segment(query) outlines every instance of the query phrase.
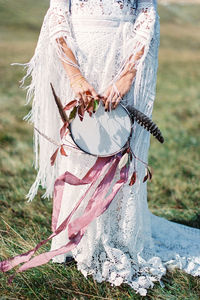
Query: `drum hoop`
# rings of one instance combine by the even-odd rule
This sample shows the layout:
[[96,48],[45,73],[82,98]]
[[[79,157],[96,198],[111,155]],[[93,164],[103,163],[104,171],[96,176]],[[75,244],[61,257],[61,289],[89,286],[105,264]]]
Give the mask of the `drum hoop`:
[[[71,126],[71,122],[69,125],[70,135],[73,141],[77,147],[85,153],[91,155],[95,157],[110,157],[119,153],[125,149],[127,148],[125,147],[129,144],[130,138],[131,140],[133,129],[131,125],[131,127],[130,134],[126,142],[122,148],[118,151],[115,152],[111,154],[105,155],[98,155],[92,154],[87,151],[84,150],[76,143],[72,134]],[[125,106],[120,103],[117,105],[120,105],[127,113],[130,119],[131,124],[133,124],[133,121],[129,112]]]

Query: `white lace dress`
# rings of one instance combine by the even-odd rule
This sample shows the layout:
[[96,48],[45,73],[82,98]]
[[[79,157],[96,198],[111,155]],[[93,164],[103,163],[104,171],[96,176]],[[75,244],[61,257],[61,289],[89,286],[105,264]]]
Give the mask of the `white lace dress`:
[[[151,117],[155,95],[158,60],[159,34],[159,19],[156,0],[119,0],[56,0],[52,0],[50,7],[45,17],[35,54],[31,61],[27,64],[28,73],[33,79],[28,91],[28,102],[33,95],[33,105],[32,110],[26,118],[33,122],[37,128],[55,140],[59,140],[59,130],[62,125],[50,90],[49,82],[52,82],[64,105],[74,98],[73,92],[70,87],[68,79],[61,62],[61,53],[56,41],[58,37],[63,37],[76,56],[80,70],[87,79],[96,89],[100,93],[114,80],[119,76],[122,65],[130,55],[135,53],[144,46],[144,53],[137,65],[137,75],[128,94],[124,97],[123,101],[134,106]],[[91,273],[98,282],[108,281],[113,285],[118,286],[122,283],[127,283],[138,293],[145,296],[148,289],[166,273],[167,267],[176,266],[195,276],[200,275],[200,230],[177,224],[156,216],[149,211],[147,201],[147,184],[143,182],[145,171],[144,165],[136,159],[137,181],[131,188],[127,182],[114,199],[106,212],[91,223],[81,241],[76,248],[72,250],[72,254],[77,262],[78,269],[86,276]],[[51,196],[55,179],[67,170],[81,178],[94,163],[95,158],[86,154],[82,154],[68,150],[69,158],[59,156],[54,167],[51,167],[49,159],[56,147],[35,133],[34,137],[36,158],[35,168],[39,168],[37,177],[27,196],[31,200],[35,197],[39,183],[46,189],[45,197]],[[147,162],[150,137],[148,132],[142,128],[138,124],[134,124],[134,134],[131,141],[131,146],[136,156]],[[66,184],[59,219],[59,224],[66,218],[87,187],[70,186]],[[67,230],[52,239],[51,249],[56,249],[68,242]],[[55,262],[64,262],[67,253],[53,258]],[[74,217],[82,213],[86,202],[84,202]]]

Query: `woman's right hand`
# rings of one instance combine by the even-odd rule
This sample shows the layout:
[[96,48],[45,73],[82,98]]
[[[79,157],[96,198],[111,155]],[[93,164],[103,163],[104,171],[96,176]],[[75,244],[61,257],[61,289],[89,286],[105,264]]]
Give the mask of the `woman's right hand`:
[[81,75],[72,80],[70,84],[75,94],[76,99],[78,99],[81,104],[83,102],[85,107],[87,107],[91,100],[98,99],[99,99],[100,96],[97,93],[91,84],[89,84],[87,80]]
[[99,99],[99,96],[95,90],[88,82],[84,77],[80,71],[79,68],[78,63],[72,51],[67,45],[64,38],[61,38],[56,41],[60,44],[61,49],[63,49],[64,53],[64,57],[65,57],[75,65],[72,65],[64,60],[62,62],[67,74],[70,81],[70,83],[71,87],[75,94],[75,96],[81,103],[83,102],[85,107],[87,106],[92,99]]

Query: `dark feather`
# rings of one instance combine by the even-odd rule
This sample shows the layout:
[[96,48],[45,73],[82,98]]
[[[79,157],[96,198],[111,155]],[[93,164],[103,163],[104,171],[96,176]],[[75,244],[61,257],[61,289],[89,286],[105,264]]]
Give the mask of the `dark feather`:
[[142,126],[148,131],[161,143],[165,142],[161,132],[155,123],[147,116],[146,115],[135,108],[131,106],[126,106],[126,107],[129,112],[133,122],[134,120]]
[[64,123],[69,122],[67,115],[64,110],[63,107],[63,106],[60,99],[56,94],[54,89],[52,83],[50,83],[54,98],[60,114],[61,118],[63,122]]

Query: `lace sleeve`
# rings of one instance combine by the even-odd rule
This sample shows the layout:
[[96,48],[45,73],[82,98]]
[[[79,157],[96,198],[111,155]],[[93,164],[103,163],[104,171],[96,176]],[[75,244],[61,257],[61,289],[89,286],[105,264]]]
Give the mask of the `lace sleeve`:
[[134,25],[133,32],[133,41],[132,39],[133,44],[134,44],[132,57],[136,68],[140,61],[144,60],[149,48],[150,43],[153,36],[155,20],[156,20],[156,11],[153,0],[138,0],[137,15]]
[[134,70],[138,71],[148,52],[151,40],[153,36],[154,30],[154,26],[156,18],[156,10],[154,0],[138,0],[137,8],[136,13],[136,18],[134,23],[130,34],[130,38],[127,44],[124,62],[119,72],[116,77],[117,80],[122,74],[134,69]]
[[50,3],[50,7],[48,12],[49,16],[49,30],[50,42],[55,48],[58,55],[61,59],[64,62],[79,69],[79,66],[72,61],[66,54],[64,50],[65,47],[64,44],[68,46],[67,47],[71,49],[75,57],[76,57],[76,47],[75,42],[71,34],[70,24],[69,17],[69,9],[70,9],[69,5],[70,1],[68,0],[51,0]]
[[51,39],[70,36],[70,30],[68,22],[68,1],[66,0],[51,0],[50,2],[49,15],[49,30]]

